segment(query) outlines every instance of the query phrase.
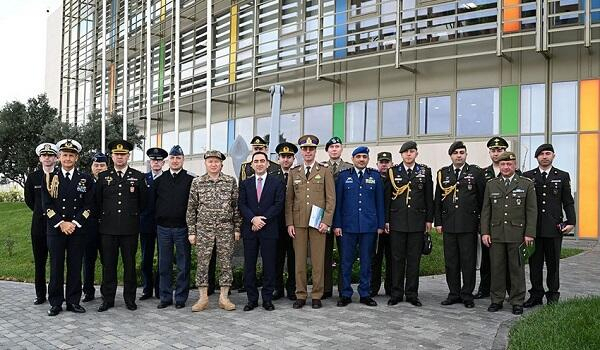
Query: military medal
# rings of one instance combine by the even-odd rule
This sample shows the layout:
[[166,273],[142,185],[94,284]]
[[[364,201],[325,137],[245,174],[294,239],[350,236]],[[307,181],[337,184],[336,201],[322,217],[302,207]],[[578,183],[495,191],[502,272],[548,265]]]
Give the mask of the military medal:
[[469,189],[467,190],[472,190],[473,186],[472,188],[472,184],[469,183],[467,187]]
[[86,192],[86,188],[85,183],[86,183],[86,179],[81,179],[77,186],[77,191],[80,192]]
[[130,187],[130,192],[133,193],[135,192],[135,187],[133,186]]
[[113,180],[114,179],[110,176],[108,176],[105,178],[107,182],[108,187],[109,185],[110,187],[110,184]]
[[518,204],[516,205],[521,205],[521,199],[517,198],[516,203]]

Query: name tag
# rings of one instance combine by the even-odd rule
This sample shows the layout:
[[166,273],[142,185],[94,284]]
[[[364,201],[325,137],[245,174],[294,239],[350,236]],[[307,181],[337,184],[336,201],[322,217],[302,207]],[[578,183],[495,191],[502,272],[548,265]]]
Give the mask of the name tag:
[[551,180],[552,183],[559,183],[563,181],[559,179],[558,179],[556,180]]
[[41,187],[41,185],[37,185],[33,187],[36,189],[40,189]]
[[138,181],[138,179],[133,177],[130,177],[129,179],[128,177],[126,181]]

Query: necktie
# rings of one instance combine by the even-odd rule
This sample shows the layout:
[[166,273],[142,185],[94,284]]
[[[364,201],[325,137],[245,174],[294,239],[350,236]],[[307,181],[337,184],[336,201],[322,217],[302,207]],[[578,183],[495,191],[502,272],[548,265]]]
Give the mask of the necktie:
[[542,172],[542,176],[543,182],[546,182],[547,178],[547,174],[544,170],[544,172]]
[[411,177],[412,175],[412,169],[408,168],[410,169],[407,169],[407,173],[408,177]]
[[66,172],[65,177],[68,183],[69,182],[71,181],[70,175],[70,172]]
[[332,166],[332,173],[335,174],[337,170],[338,165],[337,162],[334,162]]
[[460,169],[458,168],[454,170],[456,171],[455,172],[457,181],[458,181],[460,173]]
[[284,176],[285,184],[287,184],[288,178],[288,173],[284,173]]
[[123,172],[119,170],[118,172],[117,170],[117,173],[120,179],[121,178],[123,177]]
[[358,177],[359,183],[362,183],[363,177],[363,172],[361,169],[358,173]]
[[259,202],[261,197],[262,191],[262,186],[263,188],[262,179],[263,181],[262,177],[258,177],[257,180],[257,199]]
[[178,173],[172,173],[173,178],[175,181],[176,177],[177,179]]
[[510,184],[510,179],[505,179],[505,185],[507,188]]
[[307,166],[306,169],[306,178],[308,179],[310,175],[310,170],[311,166]]

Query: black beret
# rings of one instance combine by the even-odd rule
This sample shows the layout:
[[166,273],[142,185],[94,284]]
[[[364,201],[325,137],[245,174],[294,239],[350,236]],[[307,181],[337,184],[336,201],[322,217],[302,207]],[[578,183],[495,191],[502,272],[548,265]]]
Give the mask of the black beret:
[[536,149],[535,154],[536,159],[542,151],[550,151],[554,153],[554,149],[552,145],[553,144],[542,144]]
[[455,142],[451,144],[448,150],[448,154],[451,155],[452,155],[455,150],[460,149],[465,149],[466,151],[466,147],[462,141],[455,141]]
[[504,139],[503,138],[498,136],[499,137],[494,137],[490,139],[487,143],[487,148],[508,148],[508,142]]
[[399,152],[402,153],[408,151],[409,149],[413,149],[417,150],[417,143],[413,141],[406,141],[401,147]]

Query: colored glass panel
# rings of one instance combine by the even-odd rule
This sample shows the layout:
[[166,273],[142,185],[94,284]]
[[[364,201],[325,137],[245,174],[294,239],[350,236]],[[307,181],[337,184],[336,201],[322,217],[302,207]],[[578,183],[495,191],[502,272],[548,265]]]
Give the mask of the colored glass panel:
[[500,130],[502,135],[512,135],[517,134],[518,130],[519,95],[519,86],[506,86],[501,88],[501,111]]
[[504,10],[503,11],[504,14],[503,19],[503,31],[507,33],[520,31],[521,27],[521,6],[521,0],[504,0],[503,3]]
[[333,135],[338,136],[343,142],[345,139],[345,103],[341,102],[337,103],[334,103],[333,108]]
[[580,131],[595,131],[599,129],[600,117],[600,80],[584,80],[580,82],[580,118],[579,123],[580,127]]
[[578,213],[578,234],[579,238],[598,238],[598,224],[599,176],[599,169],[600,165],[598,151],[600,146],[598,134],[581,134],[579,146],[579,170]]
[[335,27],[334,34],[336,38],[334,41],[334,48],[344,48],[342,49],[334,51],[334,58],[338,59],[346,57],[347,51],[346,47],[347,45],[347,11],[347,0],[335,0]]
[[231,7],[230,14],[230,42],[229,57],[229,82],[231,83],[235,82],[236,78],[236,62],[237,56],[238,34],[238,28],[239,14],[238,16],[239,5],[236,4]]

